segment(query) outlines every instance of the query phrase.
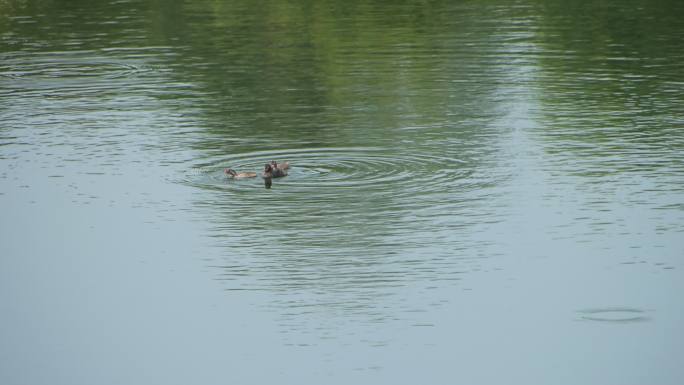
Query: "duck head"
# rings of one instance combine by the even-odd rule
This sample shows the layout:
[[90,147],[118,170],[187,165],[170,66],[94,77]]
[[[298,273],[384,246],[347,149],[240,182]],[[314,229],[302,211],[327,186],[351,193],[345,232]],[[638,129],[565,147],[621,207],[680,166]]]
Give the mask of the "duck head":
[[265,164],[264,169],[263,176],[267,178],[268,178],[272,177],[272,173],[274,168],[271,164]]
[[237,175],[236,171],[232,169],[228,168],[227,167],[224,171],[224,174],[231,176],[233,176],[233,177]]

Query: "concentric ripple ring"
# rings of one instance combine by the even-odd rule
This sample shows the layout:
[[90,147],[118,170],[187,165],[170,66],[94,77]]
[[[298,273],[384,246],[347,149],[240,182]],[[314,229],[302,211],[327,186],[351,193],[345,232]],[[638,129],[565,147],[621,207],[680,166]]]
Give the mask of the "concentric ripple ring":
[[374,147],[359,147],[343,148],[318,148],[290,150],[254,152],[230,155],[219,159],[213,159],[200,165],[193,170],[195,175],[185,179],[188,183],[200,186],[212,187],[246,188],[250,183],[226,183],[222,173],[223,168],[230,167],[239,171],[260,171],[268,160],[287,161],[292,164],[289,177],[278,180],[279,185],[302,189],[324,189],[356,188],[369,191],[378,188],[386,189],[388,185],[402,184],[402,192],[409,193],[415,189],[426,192],[467,176],[469,171],[464,160],[446,156],[438,156],[426,154],[410,154],[394,153],[386,149]]

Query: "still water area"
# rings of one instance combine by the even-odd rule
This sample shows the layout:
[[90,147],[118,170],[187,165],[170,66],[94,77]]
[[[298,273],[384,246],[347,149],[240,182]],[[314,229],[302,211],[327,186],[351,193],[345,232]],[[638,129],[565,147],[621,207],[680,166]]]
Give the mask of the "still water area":
[[[40,1],[0,0],[0,383],[8,385],[181,384],[680,384],[684,375],[684,19],[684,1],[644,1],[298,1]],[[291,162],[289,175],[266,186],[262,178],[228,179],[224,168],[260,173],[270,160]]]

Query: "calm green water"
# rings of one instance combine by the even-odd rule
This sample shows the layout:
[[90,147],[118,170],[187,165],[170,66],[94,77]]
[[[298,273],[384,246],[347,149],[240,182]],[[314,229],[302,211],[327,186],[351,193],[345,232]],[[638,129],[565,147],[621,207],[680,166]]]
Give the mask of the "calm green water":
[[[684,301],[684,57],[684,3],[680,1],[288,1],[0,1],[0,384],[679,384],[684,375]],[[266,189],[262,179],[226,180],[223,168],[259,172],[270,159],[291,161],[292,172]]]

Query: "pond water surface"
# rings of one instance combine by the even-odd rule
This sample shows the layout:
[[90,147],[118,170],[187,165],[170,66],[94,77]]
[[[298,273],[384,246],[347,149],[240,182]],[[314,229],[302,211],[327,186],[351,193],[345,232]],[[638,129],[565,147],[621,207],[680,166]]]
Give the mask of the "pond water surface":
[[[107,1],[0,1],[0,384],[679,384],[684,375],[684,186],[684,4],[680,1],[317,1]],[[260,172],[269,160],[290,161],[291,173],[266,188],[262,179],[228,180],[223,168]]]

